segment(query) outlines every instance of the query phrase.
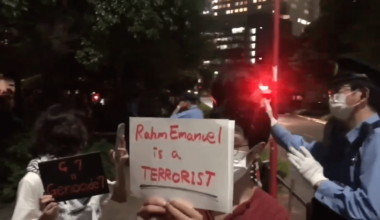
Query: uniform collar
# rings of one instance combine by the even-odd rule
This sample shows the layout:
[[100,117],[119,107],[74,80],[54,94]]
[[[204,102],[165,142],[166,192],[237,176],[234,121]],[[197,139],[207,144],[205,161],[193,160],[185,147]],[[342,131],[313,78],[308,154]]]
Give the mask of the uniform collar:
[[199,107],[197,105],[193,105],[188,109],[194,109]]
[[376,113],[374,114],[369,118],[365,121],[352,130],[346,134],[346,136],[350,143],[351,143],[358,137],[360,128],[363,123],[365,122],[369,124],[371,124],[379,120],[380,120],[379,115]]

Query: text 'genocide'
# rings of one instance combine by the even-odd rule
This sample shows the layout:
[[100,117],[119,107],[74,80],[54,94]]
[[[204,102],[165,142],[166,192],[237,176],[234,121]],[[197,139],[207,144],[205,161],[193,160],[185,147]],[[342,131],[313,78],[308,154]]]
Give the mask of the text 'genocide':
[[222,127],[219,127],[217,132],[210,131],[206,133],[201,133],[189,132],[180,130],[179,125],[173,125],[169,126],[169,132],[155,131],[153,125],[150,129],[145,129],[144,125],[139,124],[136,126],[135,141],[144,140],[158,140],[162,139],[177,140],[186,140],[192,142],[199,142],[197,141],[213,144],[217,143],[220,144],[221,142]]

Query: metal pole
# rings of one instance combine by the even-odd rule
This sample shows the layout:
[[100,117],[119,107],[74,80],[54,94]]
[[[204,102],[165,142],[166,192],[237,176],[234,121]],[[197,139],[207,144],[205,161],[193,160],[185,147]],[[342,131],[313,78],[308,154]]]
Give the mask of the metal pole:
[[292,192],[294,191],[295,184],[295,180],[293,179],[292,178],[290,188],[291,192],[289,194],[288,205],[288,209],[289,217],[291,217],[292,209],[292,202],[293,196]]
[[[272,102],[274,115],[277,119],[277,105],[278,101],[277,94],[277,76],[278,70],[279,48],[279,39],[280,31],[279,27],[280,21],[280,0],[274,0],[274,27],[273,34],[274,38],[273,47],[273,65],[272,69],[273,73],[273,83],[274,81],[273,96],[274,100]],[[272,197],[277,198],[277,172],[278,152],[277,145],[272,138],[270,148],[270,183],[269,190]]]

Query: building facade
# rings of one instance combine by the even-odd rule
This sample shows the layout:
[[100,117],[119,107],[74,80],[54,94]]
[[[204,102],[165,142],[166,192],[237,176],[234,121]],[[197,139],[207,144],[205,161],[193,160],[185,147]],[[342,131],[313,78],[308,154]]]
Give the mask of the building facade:
[[[212,27],[205,34],[209,35],[210,39],[215,43],[217,50],[214,56],[204,61],[204,65],[212,67],[217,72],[217,68],[226,64],[237,63],[249,63],[260,67],[271,66],[273,46],[274,0],[208,0],[206,6],[204,13],[205,17],[205,22],[212,23]],[[318,4],[311,0],[287,0],[281,2],[280,10],[281,18],[280,24],[281,26],[281,36],[289,36],[293,35],[298,36],[310,22],[318,17]]]
[[305,27],[318,18],[319,14],[319,0],[288,0],[289,10],[289,15],[293,25],[292,28],[292,34],[295,36],[299,36],[303,31]]

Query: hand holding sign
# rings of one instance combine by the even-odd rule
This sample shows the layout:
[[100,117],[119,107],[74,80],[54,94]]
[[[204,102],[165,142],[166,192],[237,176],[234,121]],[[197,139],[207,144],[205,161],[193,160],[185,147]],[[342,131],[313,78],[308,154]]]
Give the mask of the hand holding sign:
[[42,181],[46,194],[51,195],[57,201],[62,201],[87,197],[95,195],[109,193],[109,189],[106,176],[105,175],[101,158],[100,153],[90,153],[92,154],[87,154],[64,158],[42,162],[38,164]]
[[119,138],[119,139],[116,146],[117,150],[116,151],[112,149],[110,151],[110,159],[114,164],[116,166],[120,166],[127,165],[129,161],[129,155],[126,149],[126,144],[125,140],[124,135],[120,137]]
[[58,206],[56,202],[54,202],[54,198],[50,195],[45,195],[41,198],[40,203],[40,209],[42,213],[41,218],[40,216],[39,220],[53,220],[57,219],[58,215]]
[[192,204],[192,207],[229,213],[232,209],[233,171],[233,158],[234,122],[226,120],[189,120],[146,118],[130,118],[130,147],[131,155],[130,159],[131,189],[133,195],[141,198],[158,197],[171,201],[180,198]]
[[167,212],[177,220],[202,220],[203,218],[202,214],[200,213],[196,210],[190,205],[185,202],[177,200],[174,201],[169,203],[168,203],[166,207],[167,207]]

